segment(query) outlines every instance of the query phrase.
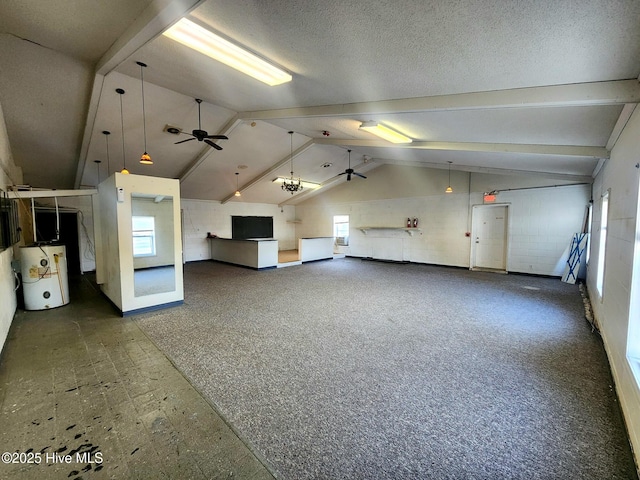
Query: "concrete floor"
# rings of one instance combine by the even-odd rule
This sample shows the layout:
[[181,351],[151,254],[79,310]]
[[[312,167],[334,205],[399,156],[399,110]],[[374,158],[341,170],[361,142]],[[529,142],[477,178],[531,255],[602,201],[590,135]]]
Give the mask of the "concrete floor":
[[14,452],[7,464],[7,454],[3,455],[0,465],[0,479],[132,478],[218,479],[229,478],[260,480],[273,478],[268,469],[138,327],[133,320],[120,318],[112,307],[97,291],[85,276],[70,280],[71,301],[69,305],[50,310],[33,312],[18,311],[0,359],[0,452]]

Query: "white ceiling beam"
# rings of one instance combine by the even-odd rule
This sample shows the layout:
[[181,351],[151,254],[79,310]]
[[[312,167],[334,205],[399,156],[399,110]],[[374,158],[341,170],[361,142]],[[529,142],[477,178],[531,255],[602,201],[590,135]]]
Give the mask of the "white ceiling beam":
[[13,199],[47,198],[62,197],[71,197],[93,195],[98,193],[98,189],[82,189],[78,190],[28,190],[10,191],[6,192],[6,197]]
[[421,97],[343,104],[241,112],[238,117],[247,120],[267,120],[309,117],[340,116],[351,116],[381,114],[414,113],[418,112],[535,107],[550,107],[616,105],[640,102],[640,82],[636,79],[628,80],[547,86],[446,95]]
[[95,121],[104,84],[104,75],[95,74],[92,89],[92,93],[89,102],[82,141],[79,159],[77,166],[74,188],[80,188],[81,183],[84,172],[92,134],[95,125]]
[[147,43],[163,33],[166,29],[206,1],[207,0],[154,0],[149,5],[107,51],[98,63],[95,70],[97,74],[105,75],[113,70]]
[[336,145],[360,147],[375,147],[403,149],[439,150],[502,153],[510,153],[529,154],[575,156],[593,158],[609,158],[609,152],[604,147],[528,144],[492,143],[462,142],[414,142],[407,144],[394,144],[381,140],[354,139],[319,138],[314,141],[319,144]]
[[[286,165],[292,158],[294,159],[309,149],[315,144],[314,140],[309,140],[309,141],[294,151],[293,151],[292,155],[288,155],[240,187],[239,190],[241,193],[245,191],[259,183],[263,180],[268,179],[273,180],[273,176],[276,171],[284,165]],[[221,204],[225,204],[230,200],[235,197],[235,192],[225,197],[221,200]]]
[[636,107],[636,104],[626,104],[623,109],[617,121],[606,145],[606,150],[611,151],[625,127]]
[[[179,176],[180,183],[184,182],[200,165],[206,158],[213,153],[214,149],[208,145],[206,145],[183,171]],[[234,115],[225,125],[218,134],[228,136],[242,121],[235,116]],[[217,140],[211,140],[215,142]]]
[[[473,166],[457,164],[451,164],[451,171],[458,171],[496,175],[523,176],[531,176],[581,183],[593,183],[593,178],[589,175],[583,175],[536,171],[477,166]],[[426,168],[443,169],[448,169],[450,165],[439,163],[429,163],[413,161],[376,159],[376,163]]]
[[606,159],[600,159],[594,169],[592,173],[592,177],[595,178],[598,174],[606,162]]
[[[460,165],[452,165],[450,169],[454,170],[475,173],[480,173],[494,175],[530,176],[574,183],[593,183],[593,177],[586,175],[580,175],[510,169]],[[322,188],[298,194],[289,199],[278,204],[278,206],[292,205],[296,205],[318,194],[323,193],[337,185],[343,177],[342,175],[337,175],[322,183]],[[375,162],[378,165],[387,164],[425,168],[442,169],[450,168],[448,164],[431,163],[408,161],[394,161],[376,158]],[[352,168],[359,170],[370,164],[362,163]]]

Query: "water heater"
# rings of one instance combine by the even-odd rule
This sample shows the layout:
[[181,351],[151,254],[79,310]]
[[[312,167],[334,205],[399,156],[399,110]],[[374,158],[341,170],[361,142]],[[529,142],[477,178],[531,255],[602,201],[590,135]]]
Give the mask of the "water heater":
[[58,307],[69,303],[69,295],[66,250],[64,245],[40,244],[20,247],[21,259],[21,268],[25,306],[25,310],[41,310]]

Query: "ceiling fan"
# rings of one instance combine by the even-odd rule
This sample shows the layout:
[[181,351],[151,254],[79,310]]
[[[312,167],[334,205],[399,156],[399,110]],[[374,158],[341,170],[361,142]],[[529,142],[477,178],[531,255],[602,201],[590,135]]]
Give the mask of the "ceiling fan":
[[168,130],[171,133],[181,133],[192,136],[192,138],[187,139],[180,141],[174,143],[179,144],[194,140],[203,141],[212,147],[218,150],[222,150],[222,147],[211,141],[211,139],[223,140],[227,140],[229,138],[224,135],[209,135],[207,131],[202,130],[201,125],[201,107],[202,99],[195,99],[198,105],[198,129],[194,130],[190,133],[179,131],[177,128],[175,132]]
[[351,176],[354,175],[358,176],[364,179],[368,178],[367,177],[359,173],[354,171],[351,167],[350,162],[350,155],[351,151],[349,148],[348,153],[348,168],[343,172],[338,175],[342,175],[346,174],[347,176],[347,181],[351,181]]

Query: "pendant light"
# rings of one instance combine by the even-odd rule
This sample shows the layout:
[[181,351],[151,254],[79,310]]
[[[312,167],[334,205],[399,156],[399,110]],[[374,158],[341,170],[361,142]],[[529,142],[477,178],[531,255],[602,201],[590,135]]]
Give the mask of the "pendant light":
[[448,161],[449,166],[448,171],[449,169],[449,181],[448,186],[445,190],[445,193],[452,193],[453,191],[452,187],[451,186],[450,174],[451,170],[451,165],[452,161]]
[[128,174],[130,173],[126,168],[125,143],[124,132],[123,109],[122,101],[122,97],[125,93],[124,89],[119,88],[115,90],[120,96],[121,123],[122,145],[123,167],[120,173],[123,174]]
[[239,172],[237,172],[235,173],[236,177],[236,183],[237,187],[236,191],[234,195],[237,197],[240,197],[241,195],[240,191],[239,190],[239,182],[238,184],[239,178]]
[[153,161],[150,156],[147,152],[146,133],[146,124],[145,103],[144,90],[143,69],[148,66],[144,63],[139,61],[135,63],[140,66],[141,76],[141,83],[142,103],[143,125],[144,151],[140,159],[140,163],[147,165],[152,165]]
[[106,130],[101,132],[103,133],[101,134],[105,135],[106,147],[107,169],[107,177],[109,176],[110,172],[110,163],[109,148],[109,144],[108,139],[111,132]]
[[284,191],[290,192],[292,195],[296,192],[304,190],[299,177],[296,183],[294,179],[293,162],[293,141],[292,139],[294,131],[289,131],[291,147],[290,151],[291,171],[290,173],[291,175],[290,179],[284,179],[281,187]]

